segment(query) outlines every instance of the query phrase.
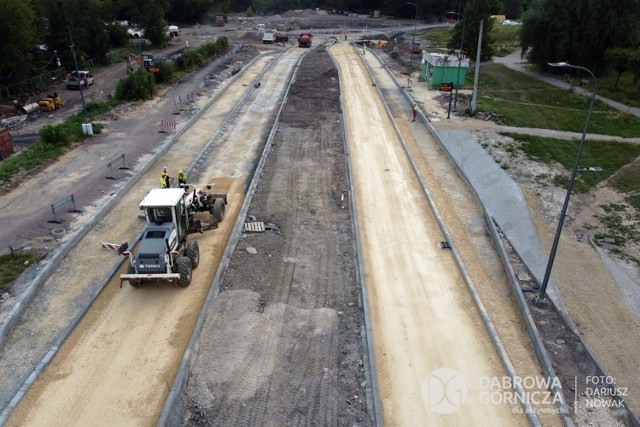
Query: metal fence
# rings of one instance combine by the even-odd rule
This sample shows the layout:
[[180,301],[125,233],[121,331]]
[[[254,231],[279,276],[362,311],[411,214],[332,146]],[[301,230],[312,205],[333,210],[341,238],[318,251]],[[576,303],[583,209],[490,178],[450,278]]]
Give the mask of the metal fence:
[[64,68],[58,68],[58,69],[41,74],[11,85],[6,86],[2,88],[0,96],[4,99],[17,99],[20,94],[28,93],[37,94],[49,91],[51,91],[56,84],[62,83],[64,76]]

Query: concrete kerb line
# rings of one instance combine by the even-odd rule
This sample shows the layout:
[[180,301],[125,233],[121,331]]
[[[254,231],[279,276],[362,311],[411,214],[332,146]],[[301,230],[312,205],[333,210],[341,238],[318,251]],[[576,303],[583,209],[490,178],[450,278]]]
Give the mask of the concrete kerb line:
[[[358,212],[355,197],[355,189],[353,183],[353,168],[351,162],[351,155],[349,149],[349,141],[344,113],[342,122],[344,138],[344,146],[347,168],[347,173],[349,180],[349,190],[351,195],[349,198],[350,207],[352,211],[352,223],[354,238],[354,246],[357,256],[357,265],[356,274],[360,285],[364,322],[364,328],[363,339],[366,339],[365,346],[367,353],[363,358],[365,365],[365,376],[368,385],[366,389],[368,411],[373,418],[374,424],[378,427],[383,427],[382,412],[382,408],[379,395],[379,388],[377,378],[377,372],[374,354],[374,345],[373,336],[371,328],[371,317],[368,302],[368,298],[366,280],[364,274],[364,262],[362,256],[362,243],[360,237],[360,231],[358,221]],[[345,112],[342,96],[340,98],[341,111]],[[339,83],[342,91],[342,82],[339,78]],[[333,55],[331,58],[337,68]],[[354,43],[350,44],[357,50]]]
[[[491,237],[497,250],[502,263],[513,294],[523,319],[535,353],[547,377],[552,378],[557,377],[548,353],[529,310],[528,306],[518,282],[515,272],[510,262],[509,257],[503,244],[494,219],[486,210],[484,206],[480,203],[482,207]],[[558,398],[558,408],[561,412],[562,420],[564,426],[569,427],[575,425],[569,416],[570,412],[564,395],[561,390],[556,387],[552,384],[551,392]],[[472,186],[468,183],[472,189],[477,201],[479,198]]]
[[[518,301],[518,296],[523,299],[519,286],[514,293],[515,293],[519,308],[529,334],[536,354],[545,374],[549,377],[555,377],[555,373],[543,343],[531,316],[529,312],[528,307],[524,301]],[[443,150],[447,154],[458,171],[464,178],[475,197],[485,213],[485,221],[488,225],[494,240],[498,237],[494,235],[493,219],[488,214],[484,206],[475,189],[467,177],[447,151],[446,147],[442,142],[439,135],[428,119],[424,116],[424,121],[429,131]],[[563,424],[568,427],[572,426],[573,422],[564,415],[569,413],[564,397],[560,391],[558,407],[562,414]],[[503,257],[501,253],[502,261],[510,282],[515,281],[515,273],[512,269],[507,257]],[[384,65],[390,73],[397,86],[401,89],[405,97],[408,101],[412,102],[413,100],[409,93],[403,89],[400,83],[390,71],[386,65]],[[556,396],[559,391],[555,390],[551,390]]]
[[[520,382],[515,381],[518,376],[502,343],[490,317],[487,312],[483,304],[463,261],[453,243],[451,250],[455,260],[467,286],[469,292],[475,304],[504,368],[515,384],[516,393],[522,398],[522,404],[527,417],[532,425],[537,427],[542,426],[533,408],[526,397],[526,394]],[[453,241],[434,201],[424,181],[400,131],[395,121],[392,120],[393,125],[408,159],[432,210],[442,232],[448,242]],[[413,100],[406,90],[402,88],[397,80],[376,53],[373,52],[377,60],[382,64],[393,79],[397,86],[401,88],[406,97],[413,103]],[[376,88],[388,114],[392,117],[391,112],[381,93],[378,85],[376,83]],[[361,58],[372,79],[374,79],[373,75],[367,63]]]
[[[308,53],[304,53],[299,59],[291,74],[290,81],[276,116],[274,124],[265,143],[262,153],[256,167],[252,173],[252,177],[247,189],[244,201],[239,213],[228,243],[222,256],[216,273],[211,283],[210,288],[189,341],[187,348],[170,389],[157,425],[159,427],[163,427],[167,425],[179,425],[182,412],[180,402],[178,398],[187,382],[187,370],[192,354],[197,354],[198,339],[209,311],[220,290],[220,285],[224,275],[229,266],[234,251],[243,233],[245,219],[267,158],[278,129],[279,120],[286,103],[291,86],[294,82],[301,62]],[[263,73],[256,79],[259,80]]]
[[[38,273],[9,314],[6,320],[0,327],[0,350],[4,347],[8,335],[25,311],[39,289],[66,256],[77,244],[114,206],[124,195],[154,164],[157,160],[169,150],[172,146],[192,125],[204,112],[207,108],[221,96],[235,79],[244,73],[244,69],[229,80],[216,95],[207,102],[206,106],[193,116],[170,138],[164,142],[162,148],[152,156],[148,162],[144,165],[116,192],[115,196],[111,199],[92,216],[89,221],[77,230],[70,239],[56,250],[49,263]],[[7,407],[0,414],[0,426],[6,421],[11,412],[17,405],[30,386],[49,363],[75,327],[84,316],[95,299],[117,272],[125,260],[121,256],[111,269],[106,277],[91,295],[90,301],[64,330],[44,358],[37,366]],[[134,239],[131,248],[139,240],[142,234],[142,230]],[[256,61],[264,55],[271,54],[267,52],[254,58],[248,65]],[[225,55],[217,60],[223,59]]]

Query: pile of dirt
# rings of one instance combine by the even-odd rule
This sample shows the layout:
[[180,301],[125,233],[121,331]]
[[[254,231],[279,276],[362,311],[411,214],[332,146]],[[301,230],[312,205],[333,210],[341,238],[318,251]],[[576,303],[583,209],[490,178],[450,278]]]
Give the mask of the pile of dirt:
[[281,15],[285,17],[285,18],[300,17],[313,17],[318,15],[318,14],[315,10],[309,9],[305,9],[303,10],[289,10],[285,12]]

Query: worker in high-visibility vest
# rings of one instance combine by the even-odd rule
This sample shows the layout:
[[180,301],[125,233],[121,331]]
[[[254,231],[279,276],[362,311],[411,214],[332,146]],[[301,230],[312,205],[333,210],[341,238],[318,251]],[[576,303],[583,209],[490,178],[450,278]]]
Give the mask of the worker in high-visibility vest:
[[187,176],[184,172],[183,170],[179,170],[178,175],[178,181],[179,187],[182,187],[186,186]]
[[167,169],[166,166],[161,174],[160,183],[161,188],[169,188],[170,186],[170,176],[169,178],[167,171]]

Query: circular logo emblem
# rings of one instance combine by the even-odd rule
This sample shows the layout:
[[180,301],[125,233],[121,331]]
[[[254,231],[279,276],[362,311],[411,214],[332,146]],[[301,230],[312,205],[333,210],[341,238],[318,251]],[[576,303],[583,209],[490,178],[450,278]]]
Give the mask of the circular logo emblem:
[[440,368],[431,372],[424,380],[422,386],[422,392],[423,398],[429,408],[435,412],[441,414],[447,414],[455,412],[463,405],[466,400],[468,395],[468,391],[466,383],[463,377],[457,371],[447,368]]

